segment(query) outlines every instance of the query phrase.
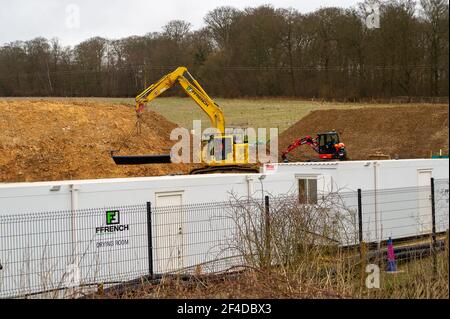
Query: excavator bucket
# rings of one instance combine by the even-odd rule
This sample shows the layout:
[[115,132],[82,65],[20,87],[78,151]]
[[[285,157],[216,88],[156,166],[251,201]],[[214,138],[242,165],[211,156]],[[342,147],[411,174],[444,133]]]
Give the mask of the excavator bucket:
[[123,156],[119,156],[111,154],[111,156],[114,161],[116,165],[133,165],[150,164],[171,163],[170,155],[169,154],[159,155],[139,155]]

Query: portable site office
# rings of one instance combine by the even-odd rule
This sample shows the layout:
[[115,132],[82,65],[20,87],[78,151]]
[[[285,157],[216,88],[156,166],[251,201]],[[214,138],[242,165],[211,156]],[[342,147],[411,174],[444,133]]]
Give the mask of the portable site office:
[[[228,201],[231,197],[260,199],[264,195],[278,195],[291,194],[299,197],[300,203],[313,204],[328,193],[356,194],[358,189],[362,190],[364,237],[367,241],[385,240],[389,237],[400,238],[429,232],[430,190],[431,177],[438,181],[436,192],[439,196],[436,225],[438,231],[448,230],[448,159],[403,160],[291,163],[269,164],[262,167],[260,174],[222,174],[47,182],[0,184],[0,228],[1,232],[0,259],[3,268],[0,272],[0,296],[10,296],[41,291],[52,282],[60,283],[67,274],[67,266],[75,264],[80,270],[84,281],[105,282],[130,280],[149,273],[149,260],[153,261],[152,272],[161,273],[201,264],[222,256],[218,244],[228,239],[232,232],[232,225],[225,218],[217,218],[217,210],[221,207],[219,203]],[[42,278],[43,258],[47,260],[52,274],[44,283]],[[147,202],[157,211],[149,228],[146,210]],[[357,196],[346,196],[348,206],[356,207]],[[152,239],[153,251],[149,250],[149,235]],[[108,235],[116,243],[109,247]],[[205,234],[201,241],[197,238],[199,233]],[[45,217],[33,219],[37,215]]]

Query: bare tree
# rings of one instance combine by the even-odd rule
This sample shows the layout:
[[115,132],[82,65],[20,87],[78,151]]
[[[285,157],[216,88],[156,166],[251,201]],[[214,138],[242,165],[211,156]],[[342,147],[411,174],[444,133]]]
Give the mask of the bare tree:
[[232,27],[235,21],[239,14],[239,10],[232,7],[227,6],[223,6],[215,9],[207,13],[204,19],[207,26],[210,30],[213,38],[219,49],[224,49],[228,48],[230,37],[232,33]]
[[[225,5],[208,12],[204,18],[205,27],[193,31],[189,21],[172,20],[159,32],[113,40],[96,37],[82,42],[74,47],[63,47],[58,41],[39,38],[24,42],[16,42],[0,45],[0,95],[109,96],[132,96],[180,64],[187,66],[200,77],[202,82],[212,95],[227,97],[262,96],[293,96],[347,100],[397,97],[448,96],[448,0],[420,0],[420,8],[411,0],[378,1],[380,8],[380,28],[369,29],[363,21],[366,13],[364,2],[357,9],[323,8],[307,14],[301,14],[293,9],[277,9],[269,5],[240,10]],[[167,94],[181,94],[177,89]]]
[[173,20],[169,22],[163,27],[163,35],[173,40],[177,43],[179,44],[189,33],[192,26],[190,23],[182,20]]
[[426,31],[428,43],[430,50],[430,57],[429,57],[431,68],[431,94],[435,96],[439,96],[439,80],[440,75],[441,59],[443,49],[443,39],[448,39],[448,9],[449,11],[448,1],[444,0],[421,0],[420,2],[423,9],[423,15],[427,24],[427,31]]

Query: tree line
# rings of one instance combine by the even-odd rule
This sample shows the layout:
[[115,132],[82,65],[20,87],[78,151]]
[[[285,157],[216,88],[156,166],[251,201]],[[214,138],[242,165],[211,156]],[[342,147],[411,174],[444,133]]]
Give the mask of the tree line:
[[[204,27],[194,31],[188,21],[172,20],[159,32],[113,40],[99,37],[92,38],[72,47],[63,47],[57,39],[38,38],[5,44],[0,47],[0,96],[100,96],[117,97],[134,96],[163,75],[182,65],[186,66],[212,96],[231,97],[266,97],[273,96],[354,100],[403,96],[448,96],[448,64],[449,54],[448,39],[449,8],[447,0],[422,0],[417,4],[410,0],[395,0],[380,3],[380,28],[368,28],[364,22],[368,3],[361,3],[353,8],[322,8],[305,15],[294,9],[276,9],[269,5],[241,10],[226,6],[213,9],[204,18]],[[170,94],[182,94],[174,89]]]

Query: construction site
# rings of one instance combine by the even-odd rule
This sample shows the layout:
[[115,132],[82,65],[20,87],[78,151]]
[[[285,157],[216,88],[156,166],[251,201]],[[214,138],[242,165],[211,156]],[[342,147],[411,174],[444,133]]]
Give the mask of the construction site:
[[[1,166],[0,183],[43,181],[149,176],[157,176],[173,174],[188,174],[193,164],[158,164],[135,166],[116,166],[110,155],[110,151],[120,149],[120,154],[167,154],[175,142],[170,140],[170,131],[181,124],[173,123],[154,111],[150,107],[143,113],[144,117],[141,134],[134,132],[135,116],[132,106],[79,100],[61,99],[48,100],[44,99],[21,100],[8,99],[0,101],[0,162]],[[366,105],[357,109],[320,110],[320,105],[293,125],[280,133],[279,144],[280,162],[282,151],[292,142],[299,137],[333,129],[339,132],[348,149],[349,158],[353,160],[431,158],[432,155],[448,155],[448,105],[430,105],[392,106]],[[315,156],[314,151],[307,146],[290,153],[290,161],[305,161]],[[181,106],[191,102],[187,99],[178,99],[177,103]],[[275,107],[282,110],[284,102],[274,101]],[[286,107],[286,120],[289,119],[289,107]]]
[[[342,220],[334,238],[345,250],[362,243],[373,246],[367,254],[375,254],[391,240],[395,240],[397,255],[408,261],[420,250],[425,257],[430,251],[426,244],[431,233],[434,245],[445,250],[445,234],[448,228],[448,111],[447,105],[359,105],[355,108],[311,102],[312,109],[296,121],[289,117],[289,106],[283,106],[284,101],[273,100],[275,109],[286,107],[284,122],[294,122],[280,133],[278,162],[253,164],[250,170],[240,171],[236,168],[248,167],[250,144],[247,140],[237,145],[233,137],[228,148],[223,129],[227,112],[214,104],[223,122],[215,122],[209,112],[205,112],[211,123],[221,128],[211,140],[213,148],[220,148],[221,152],[212,152],[213,160],[201,163],[170,163],[170,150],[176,141],[170,139],[171,131],[184,123],[174,123],[149,107],[144,109],[138,96],[135,108],[131,104],[83,99],[4,99],[0,101],[1,157],[0,192],[3,214],[0,218],[4,238],[28,238],[21,241],[13,240],[0,249],[0,260],[3,292],[0,296],[27,296],[67,298],[67,294],[59,295],[61,279],[68,275],[67,265],[77,264],[82,274],[82,293],[93,293],[92,287],[101,283],[106,285],[109,297],[124,294],[124,286],[140,295],[134,281],[142,276],[160,286],[162,278],[178,274],[203,274],[208,285],[210,275],[237,276],[228,270],[247,263],[241,249],[219,248],[236,235],[232,235],[238,225],[230,224],[227,215],[230,208],[241,205],[257,212],[261,209],[271,212],[273,224],[277,215],[286,213],[285,207],[280,211],[268,206],[291,203],[295,209],[311,203],[330,205],[327,211],[349,218],[358,206],[359,233],[348,220]],[[34,275],[25,275],[32,284],[25,287],[16,280],[23,277],[13,265],[25,263],[22,253],[26,250],[39,273],[50,271],[38,265],[45,258],[56,258],[55,279],[44,282]],[[51,223],[28,236],[26,229],[58,220],[64,216],[72,216],[59,229],[71,235],[71,239],[60,239]],[[119,225],[111,226],[98,222],[102,210],[97,207],[110,207],[121,214]],[[110,242],[91,236],[91,225],[97,225],[96,232],[117,232],[125,234],[110,234]],[[186,99],[161,99],[161,104],[193,103]],[[70,242],[71,249],[57,250],[61,242]],[[154,221],[146,233],[140,226],[148,223],[150,217]],[[265,208],[259,207],[258,196],[266,197]],[[15,220],[23,215],[22,228],[18,230]],[[130,253],[141,257],[129,265]],[[145,235],[150,251],[142,250]],[[39,245],[30,253],[28,244],[32,242]],[[113,258],[110,254],[117,249],[125,251]],[[239,280],[246,280],[247,273],[238,272]],[[92,273],[93,264],[104,270]],[[176,294],[173,287],[166,292],[169,296]],[[336,198],[327,203],[327,198],[333,198],[340,195],[339,205]],[[435,198],[436,204],[430,205],[429,196]],[[31,209],[39,213],[21,215]],[[235,279],[228,279],[230,288],[235,284]],[[320,296],[315,292],[307,292],[308,296]],[[252,219],[259,224],[260,217],[256,215]],[[203,175],[191,175],[200,170]],[[301,211],[299,216],[310,213]]]
[[[0,167],[0,195],[3,213],[0,217],[1,238],[13,239],[0,248],[0,296],[11,297],[77,298],[86,294],[95,295],[95,286],[106,285],[109,297],[127,287],[136,293],[136,280],[161,283],[169,276],[207,276],[239,276],[240,280],[247,280],[241,267],[253,265],[254,251],[261,239],[263,255],[258,258],[257,264],[266,263],[273,238],[290,238],[298,225],[270,226],[300,217],[310,224],[319,224],[300,236],[302,245],[320,238],[321,245],[311,244],[322,253],[322,246],[344,249],[348,258],[357,260],[362,265],[372,260],[379,263],[388,258],[390,272],[397,272],[395,254],[408,262],[419,252],[425,258],[431,255],[434,269],[438,269],[439,252],[448,248],[448,105],[431,104],[415,105],[338,105],[300,101],[306,108],[301,117],[283,100],[266,101],[282,116],[260,115],[267,122],[267,117],[272,116],[277,135],[262,138],[250,135],[248,126],[238,133],[239,123],[227,122],[227,109],[231,118],[242,123],[246,118],[233,113],[233,107],[220,107],[184,67],[179,67],[147,88],[135,98],[135,105],[85,99],[0,99]],[[187,162],[175,163],[173,131],[187,123],[174,123],[150,107],[152,100],[178,83],[190,98],[160,99],[162,105],[180,103],[198,107],[197,119],[209,121],[213,131],[184,130],[190,155]],[[278,155],[267,162],[252,162],[252,150],[272,153],[274,138],[278,143]],[[195,153],[192,138],[197,134],[203,140],[197,154],[199,161],[192,163]],[[40,271],[23,274],[17,266],[25,263]],[[56,228],[51,223],[65,217],[70,217]],[[98,207],[106,207],[106,222],[98,222],[105,210]],[[254,223],[261,225],[265,230],[250,229]],[[276,258],[269,262],[277,265],[284,262]],[[318,220],[316,213],[310,215],[311,206],[321,216]],[[288,218],[277,219],[291,212],[296,214]],[[53,267],[42,260],[54,259]],[[252,213],[240,215],[241,207]],[[177,111],[175,107],[166,117],[172,117]],[[21,227],[17,227],[16,218],[22,218]],[[259,235],[248,239],[248,231]],[[278,226],[289,232],[277,233]],[[351,253],[359,245],[360,254]],[[96,293],[101,296],[105,295],[103,288]],[[237,246],[228,246],[237,238]],[[285,125],[279,135],[280,122]],[[32,208],[37,213],[25,214]],[[58,237],[61,231],[69,236]],[[383,248],[389,252],[383,258]],[[30,251],[30,243],[37,245]],[[334,225],[331,232],[327,223]],[[65,288],[80,287],[74,291]]]

